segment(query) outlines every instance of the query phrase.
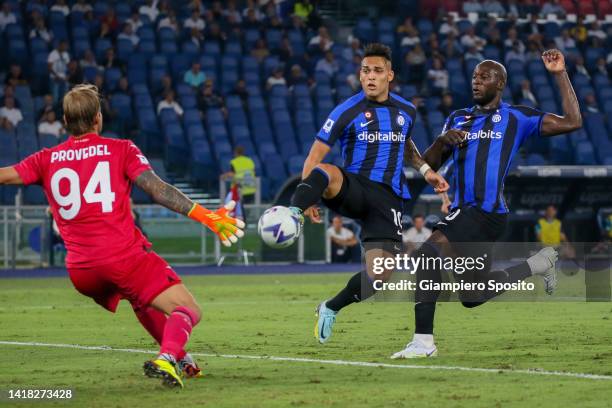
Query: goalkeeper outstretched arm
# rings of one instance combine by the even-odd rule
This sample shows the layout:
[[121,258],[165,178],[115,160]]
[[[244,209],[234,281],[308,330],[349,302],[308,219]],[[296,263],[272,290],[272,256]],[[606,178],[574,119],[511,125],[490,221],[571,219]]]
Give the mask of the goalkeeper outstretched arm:
[[229,246],[244,235],[243,229],[245,225],[243,221],[231,217],[227,214],[235,207],[235,202],[231,202],[214,212],[205,208],[199,204],[195,203],[178,189],[162,180],[151,170],[147,170],[136,178],[135,184],[152,197],[155,202],[173,211],[186,216],[205,225],[217,235],[225,246]]

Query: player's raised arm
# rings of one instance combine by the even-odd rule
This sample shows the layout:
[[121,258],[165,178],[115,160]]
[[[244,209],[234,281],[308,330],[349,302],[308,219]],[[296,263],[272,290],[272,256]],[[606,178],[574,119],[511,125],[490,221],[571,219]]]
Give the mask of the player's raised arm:
[[306,159],[304,163],[302,174],[302,179],[307,178],[315,167],[322,162],[325,157],[331,149],[328,145],[320,141],[315,140]]
[[435,171],[438,171],[442,166],[450,157],[454,146],[462,143],[465,137],[463,131],[456,129],[450,129],[443,132],[425,152],[422,156],[423,160]]
[[545,51],[542,55],[543,61],[547,70],[554,76],[560,92],[562,101],[563,117],[552,113],[548,113],[542,118],[541,134],[545,136],[552,136],[573,131],[582,127],[582,119],[579,104],[566,70],[564,56],[559,50],[555,49]]
[[0,169],[0,184],[24,184],[21,178],[17,172],[14,167],[4,167]]
[[245,234],[242,230],[245,225],[243,221],[233,218],[228,215],[229,211],[233,210],[236,202],[232,202],[214,212],[205,208],[191,200],[175,187],[163,181],[151,170],[146,170],[135,179],[135,184],[152,197],[155,202],[173,211],[186,216],[205,225],[217,235],[225,246],[229,246]]
[[428,183],[433,186],[436,193],[448,191],[449,187],[448,183],[444,178],[431,168],[429,164],[423,159],[413,141],[410,139],[407,141],[404,156],[404,160],[420,172]]

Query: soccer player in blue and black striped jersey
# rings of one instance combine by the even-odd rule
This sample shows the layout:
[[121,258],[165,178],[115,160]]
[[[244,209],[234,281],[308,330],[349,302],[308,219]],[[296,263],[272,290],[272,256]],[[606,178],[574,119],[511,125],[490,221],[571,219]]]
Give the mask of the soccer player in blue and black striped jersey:
[[[503,271],[490,271],[491,253],[495,241],[500,239],[505,230],[509,211],[503,195],[504,179],[519,148],[527,139],[562,134],[582,127],[582,120],[578,103],[565,68],[564,56],[557,50],[548,50],[541,55],[546,68],[555,79],[562,99],[563,116],[542,112],[536,109],[504,103],[501,98],[507,80],[506,69],[496,61],[486,60],[477,65],[472,76],[472,89],[475,106],[455,111],[447,118],[442,134],[423,156],[435,171],[449,158],[453,159],[454,187],[454,198],[449,215],[438,223],[435,231],[414,256],[432,257],[441,256],[464,256],[471,253],[489,259],[484,269],[470,274],[455,274],[455,281],[516,283],[536,274],[543,277],[547,294],[551,294],[556,285],[555,263],[558,255],[553,248],[545,248],[524,262]],[[405,349],[395,354],[391,358],[409,358],[435,356],[438,352],[433,339],[433,326],[436,301],[440,292],[435,290],[419,290],[419,284],[415,295],[415,336]],[[500,293],[486,290],[458,294],[465,307],[476,307]],[[442,273],[438,270],[417,270],[417,281],[440,282]]]
[[[322,343],[328,340],[338,311],[349,304],[364,300],[374,293],[372,281],[387,280],[392,270],[376,275],[372,268],[375,258],[390,256],[401,250],[402,229],[401,220],[404,201],[411,198],[403,170],[407,165],[417,168],[437,192],[444,192],[449,188],[448,183],[423,160],[410,137],[416,117],[416,109],[411,103],[388,90],[394,75],[391,64],[391,51],[389,47],[377,43],[366,46],[361,65],[360,76],[362,91],[346,100],[332,111],[320,130],[304,164],[301,183],[297,187],[290,207],[301,216],[306,214],[314,222],[321,222],[316,204],[322,198],[327,207],[339,214],[356,220],[362,225],[361,240],[365,248],[366,270],[354,275],[343,289],[333,298],[320,304],[317,309],[319,318],[315,330],[317,339]],[[336,142],[341,144],[344,166],[340,167],[321,162]]]

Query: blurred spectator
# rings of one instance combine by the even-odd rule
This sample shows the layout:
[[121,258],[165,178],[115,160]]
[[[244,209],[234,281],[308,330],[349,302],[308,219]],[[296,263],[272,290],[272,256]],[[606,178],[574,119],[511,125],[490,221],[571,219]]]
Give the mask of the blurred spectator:
[[53,6],[51,6],[50,11],[53,12],[59,12],[63,14],[66,18],[70,13],[70,9],[67,5],[65,0],[56,0]]
[[499,50],[503,49],[503,45],[504,46],[500,31],[500,30],[496,28],[492,30],[491,31],[487,39],[488,45],[493,46],[499,49]]
[[418,30],[413,27],[408,29],[401,41],[400,46],[403,47],[408,47],[412,48],[413,47],[417,44],[421,42]]
[[101,19],[101,25],[107,25],[110,35],[115,36],[119,28],[119,22],[116,16],[115,12],[114,7],[109,7],[106,13]]
[[255,1],[253,0],[247,0],[247,4],[242,13],[243,17],[249,17],[249,14],[253,14],[252,15],[257,21],[259,21],[263,20],[264,16],[257,6]]
[[528,49],[526,54],[525,55],[526,61],[534,61],[532,60],[540,61],[542,52],[538,47],[538,44],[534,42],[529,42],[528,45]]
[[251,8],[248,8],[247,11],[246,15],[244,17],[242,25],[243,25],[245,29],[260,29],[262,25],[261,23],[261,19],[257,17],[257,13],[255,9]]
[[561,17],[565,16],[565,12],[564,8],[560,5],[558,0],[549,0],[544,2],[541,9],[540,14],[542,17],[546,17],[549,14],[554,14],[560,17]]
[[531,15],[530,20],[526,23],[521,26],[522,30],[522,34],[526,37],[528,41],[534,41],[538,43],[542,43],[542,36],[539,23],[538,22],[538,15],[535,13]]
[[270,55],[270,52],[266,45],[265,40],[264,40],[260,38],[256,42],[254,47],[251,51],[251,56],[255,58],[261,63],[264,59]]
[[520,8],[520,16],[523,17],[530,15],[535,16],[537,19],[537,16],[540,11],[540,9],[539,0],[523,0],[519,3],[521,3]]
[[39,38],[46,42],[49,45],[53,39],[53,35],[47,28],[45,24],[44,18],[37,13],[34,19],[34,26],[30,32],[29,37],[30,39]]
[[590,78],[590,75],[587,69],[584,64],[584,59],[581,55],[577,55],[574,62],[574,73],[577,74],[581,74],[587,77],[588,78]]
[[280,61],[287,64],[291,63],[292,59],[294,58],[293,49],[291,45],[291,43],[287,37],[283,37],[283,38],[279,47],[277,51],[276,52],[279,56]]
[[166,27],[171,29],[175,32],[178,32],[178,24],[175,13],[172,9],[170,9],[168,15],[160,20],[158,26],[158,30],[162,30],[161,29]]
[[201,16],[204,13],[205,9],[204,5],[202,4],[202,0],[193,0],[189,2],[188,9],[193,11],[193,10],[197,11]]
[[158,4],[158,0],[146,0],[144,4],[139,8],[139,14],[145,15],[148,17],[150,22],[153,23],[156,21],[158,14],[159,16],[159,11],[157,6]]
[[597,38],[602,41],[604,41],[607,39],[607,35],[601,28],[599,22],[596,20],[591,23],[590,28],[587,33],[588,38]]
[[222,19],[223,15],[223,7],[220,1],[213,1],[211,6],[209,8],[209,12],[212,13],[214,21],[219,21]]
[[598,108],[597,101],[595,97],[592,93],[590,93],[586,95],[584,99],[585,103],[585,107],[584,108],[586,112],[593,113],[598,113],[600,112]]
[[13,86],[13,87],[21,85],[26,85],[29,83],[24,76],[23,71],[20,65],[16,64],[11,64],[9,70],[8,74],[5,80],[5,84]]
[[209,109],[213,108],[217,108],[221,109],[224,114],[226,114],[225,104],[222,96],[214,90],[214,85],[212,79],[207,79],[201,89],[201,91],[198,95],[198,108],[204,112]]
[[72,60],[68,63],[67,70],[67,81],[70,88],[76,85],[83,83],[83,72],[77,60]]
[[474,27],[470,26],[466,31],[466,32],[461,38],[461,44],[464,48],[468,49],[474,47],[478,51],[482,50],[486,44],[486,40],[476,35]]
[[560,36],[559,36],[554,39],[555,45],[558,49],[564,53],[571,49],[576,48],[576,44],[575,40],[571,37],[569,32],[567,29],[563,29]]
[[427,113],[427,109],[425,103],[425,101],[423,97],[419,95],[415,95],[410,98],[410,102],[414,105],[417,111],[422,115],[426,115]]
[[506,37],[507,37],[504,41],[504,46],[507,50],[512,49],[518,42],[518,46],[521,53],[525,51],[525,46],[523,42],[519,39],[517,30],[513,27],[511,27],[508,31]]
[[412,28],[414,28],[414,27],[411,16],[406,16],[402,24],[397,26],[396,31],[399,37],[400,36],[404,35],[406,33]]
[[332,51],[327,51],[324,57],[317,62],[315,66],[315,72],[323,72],[327,74],[331,79],[339,69],[339,66],[336,60]]
[[500,16],[504,16],[506,12],[504,8],[498,0],[484,0],[483,4],[482,5],[483,12],[486,14],[492,13],[497,14]]
[[452,14],[447,14],[444,21],[440,26],[439,31],[438,31],[440,35],[445,36],[450,34],[451,33],[458,37],[459,33],[460,33],[455,20]]
[[189,29],[195,29],[199,31],[203,31],[204,30],[206,25],[204,21],[200,16],[199,12],[197,10],[193,10],[190,17],[184,21],[184,25],[183,23],[184,28]]
[[229,0],[228,2],[227,0],[226,8],[223,12],[224,16],[227,21],[233,21],[237,24],[240,24],[242,21],[242,16],[240,12],[238,11],[235,0]]
[[298,0],[294,5],[293,14],[298,17],[302,19],[303,21],[307,21],[310,15],[314,11],[314,7],[309,0]]
[[256,185],[256,175],[255,162],[245,154],[244,146],[237,145],[234,150],[234,156],[230,163],[230,168],[231,170],[221,175],[222,180],[232,179],[233,184],[238,185],[240,192],[241,204],[251,204],[255,202]]
[[132,31],[133,33],[137,33],[139,28],[142,27],[143,23],[140,17],[140,13],[137,10],[133,11],[130,18],[126,20],[126,24],[128,24],[132,27]]
[[119,93],[124,94],[130,96],[132,93],[129,86],[129,82],[127,78],[123,76],[119,79],[116,91],[116,93]]
[[523,100],[527,100],[531,102],[534,106],[538,106],[538,102],[535,96],[532,92],[530,88],[530,81],[526,79],[525,79],[521,81],[521,83],[520,88],[515,98],[519,101]]
[[599,57],[596,62],[595,71],[594,69],[594,74],[599,74],[603,75],[607,77],[609,75],[605,59],[603,57]]
[[288,28],[288,30],[295,30],[303,33],[306,29],[306,25],[304,21],[299,17],[295,15],[291,16],[290,24]]
[[19,102],[15,97],[15,87],[9,84],[7,84],[4,89],[4,95],[2,96],[2,100],[0,104],[0,108],[1,107],[6,105],[5,100],[6,102],[6,99],[12,98],[14,103],[15,107],[20,108],[20,106]]
[[444,117],[448,117],[456,108],[454,104],[454,101],[451,93],[447,92],[442,95],[442,97],[439,107],[438,105],[438,110],[441,112]]
[[72,7],[72,12],[76,12],[84,14],[92,11],[93,9],[92,5],[87,3],[86,0],[77,0],[75,4]]
[[16,15],[12,12],[10,3],[6,0],[2,5],[0,12],[0,33],[3,32],[8,24],[15,24],[17,20],[16,19]]
[[197,88],[205,82],[206,78],[205,73],[201,71],[201,65],[197,60],[193,62],[190,70],[186,71],[183,78],[184,82],[190,85],[195,88]]
[[453,33],[449,33],[446,39],[442,43],[442,47],[444,55],[447,59],[456,58],[462,54],[463,50]]
[[50,75],[50,79],[52,94],[55,101],[60,100],[66,90],[67,82],[67,66],[71,59],[68,50],[68,44],[65,40],[61,40],[58,44],[57,47],[50,52],[47,59],[48,67]]
[[161,79],[161,87],[159,92],[157,92],[157,97],[162,97],[162,98],[169,92],[173,91],[173,84],[172,77],[169,75],[164,75]]
[[222,48],[227,38],[226,34],[222,31],[219,24],[214,21],[209,27],[208,33],[205,35],[206,41],[216,41]]
[[15,99],[11,97],[4,99],[4,106],[0,108],[0,127],[7,129],[12,129],[18,125],[23,119],[23,116],[21,110],[15,106]]
[[482,54],[475,46],[468,48],[468,50],[464,53],[464,57],[466,60],[469,59],[473,59],[482,60],[485,58]]
[[269,76],[266,82],[266,90],[270,90],[273,86],[285,86],[287,85],[286,78],[285,80],[283,73],[283,69],[280,67],[276,67],[270,77]]
[[356,238],[354,233],[349,228],[344,227],[341,216],[335,216],[332,220],[332,225],[327,230],[326,235],[331,244],[331,259],[332,263],[346,263],[350,261],[352,257],[352,252],[358,244],[358,240]]
[[483,12],[483,8],[479,1],[477,0],[468,0],[464,2],[462,7],[463,13],[467,14],[470,13],[481,13]]
[[316,36],[312,37],[308,44],[308,49],[314,52],[323,53],[331,49],[334,44],[333,40],[332,40],[326,27],[322,26],[318,28],[318,33]]
[[38,134],[51,134],[59,139],[65,132],[62,123],[58,120],[57,120],[55,112],[50,108],[44,115],[38,126]]
[[103,123],[105,128],[112,128],[114,125],[114,113],[111,108],[109,101],[107,88],[106,90],[104,75],[99,74],[94,77],[94,84],[97,88],[100,96],[100,100],[101,110],[103,118]]
[[243,103],[244,104],[248,101],[249,93],[247,89],[245,80],[241,79],[239,79],[236,83],[231,93],[233,95],[239,96]]
[[539,219],[535,227],[536,240],[546,246],[551,246],[557,248],[563,243],[568,241],[566,236],[562,230],[562,222],[557,217],[557,210],[554,205],[550,205],[546,208],[544,217]]
[[290,73],[288,81],[288,86],[292,87],[298,84],[308,84],[308,80],[304,74],[302,69],[299,65],[295,64],[293,65],[292,65],[290,69]]
[[120,40],[129,40],[135,48],[138,45],[139,41],[139,37],[134,32],[133,27],[130,23],[125,23],[122,32],[118,35],[117,39]]
[[195,28],[190,30],[190,36],[188,42],[192,43],[198,47],[198,50],[201,46],[201,44],[204,40],[204,37],[202,33]]
[[427,76],[430,81],[430,87],[432,94],[436,95],[440,95],[444,93],[448,88],[449,82],[449,75],[447,70],[443,66],[441,59],[435,57],[433,60],[432,67],[428,70]]
[[347,83],[351,88],[353,92],[358,92],[361,88],[360,77],[361,67],[359,66],[355,68],[353,72],[348,75],[346,79]]
[[507,65],[510,61],[515,60],[519,61],[523,63],[525,62],[525,57],[524,52],[521,51],[520,45],[519,41],[515,41],[512,48],[506,53],[505,61]]
[[423,215],[418,214],[413,217],[413,226],[402,233],[402,239],[406,253],[410,253],[414,250],[419,248],[431,235],[432,231],[425,226],[425,220]]
[[158,115],[164,109],[173,109],[179,116],[183,116],[183,110],[181,106],[175,100],[174,91],[168,91],[165,95],[164,99],[159,102],[157,108]]
[[513,16],[518,17],[520,13],[518,3],[517,5],[517,0],[506,0],[507,17]]
[[407,71],[408,77],[406,82],[417,84],[421,84],[423,82],[425,75],[424,71],[425,67],[426,60],[426,56],[420,44],[416,44],[414,48],[407,53],[405,57],[405,62],[407,66]]
[[583,48],[585,46],[588,35],[588,30],[584,24],[584,20],[583,16],[578,16],[576,25],[570,29],[570,33],[575,40],[579,48]]
[[50,110],[54,111],[57,117],[61,117],[60,104],[58,103],[54,103],[52,95],[47,94],[43,96],[43,105],[37,113],[37,117],[38,121],[44,120],[45,114]]
[[352,61],[354,56],[357,55],[361,58],[363,57],[363,50],[361,47],[361,42],[357,37],[349,36],[349,47],[345,47],[342,53],[342,58],[347,61]]
[[102,65],[103,69],[116,68],[122,68],[122,64],[121,63],[117,58],[115,54],[115,51],[113,47],[111,47],[107,49],[105,53],[105,57],[102,63]]
[[88,49],[84,53],[83,57],[80,61],[80,65],[83,69],[89,67],[94,67],[100,70],[104,69],[100,66],[99,66],[95,58],[94,52]]

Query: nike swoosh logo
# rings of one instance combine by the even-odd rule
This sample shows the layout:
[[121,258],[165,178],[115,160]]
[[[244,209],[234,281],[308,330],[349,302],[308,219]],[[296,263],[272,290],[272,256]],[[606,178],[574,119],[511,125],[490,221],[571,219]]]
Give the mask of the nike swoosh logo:
[[431,356],[437,349],[438,348],[434,348],[430,353],[426,353],[427,357]]
[[325,325],[325,321],[323,321],[319,335],[322,339],[323,339],[327,338],[324,336]]
[[441,221],[437,223],[439,224],[437,225],[449,225],[446,223]]
[[372,123],[373,122],[375,121],[373,120],[371,120],[365,123],[360,123],[360,126],[363,127],[364,127]]
[[469,121],[465,121],[463,122],[459,122],[458,121],[457,126],[462,126],[468,123],[469,123]]

